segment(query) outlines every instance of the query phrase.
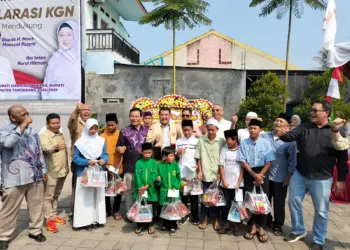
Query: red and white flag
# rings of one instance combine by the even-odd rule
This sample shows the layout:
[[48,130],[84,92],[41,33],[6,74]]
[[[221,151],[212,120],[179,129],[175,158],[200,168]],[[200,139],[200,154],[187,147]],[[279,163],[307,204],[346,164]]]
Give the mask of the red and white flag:
[[336,13],[336,9],[335,0],[328,0],[327,8],[326,11],[323,24],[324,37],[323,48],[327,50],[334,48],[336,34],[337,30]]

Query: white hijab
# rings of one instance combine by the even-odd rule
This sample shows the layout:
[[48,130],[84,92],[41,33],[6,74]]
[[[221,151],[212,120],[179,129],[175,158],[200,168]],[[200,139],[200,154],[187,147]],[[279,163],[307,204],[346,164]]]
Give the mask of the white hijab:
[[101,156],[103,148],[105,141],[105,139],[99,136],[97,132],[94,136],[90,136],[88,132],[92,126],[97,125],[98,127],[98,121],[95,119],[91,118],[86,121],[82,135],[76,142],[75,145],[83,156],[87,159],[91,160],[95,160]]

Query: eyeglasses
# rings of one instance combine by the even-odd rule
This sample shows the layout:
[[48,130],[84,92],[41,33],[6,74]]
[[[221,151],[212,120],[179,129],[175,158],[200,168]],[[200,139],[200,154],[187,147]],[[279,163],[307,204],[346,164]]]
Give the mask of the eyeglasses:
[[312,108],[308,111],[311,113],[324,112],[325,112],[325,110],[321,110],[323,109],[319,110],[314,108]]
[[192,116],[190,115],[182,115],[183,118],[190,118]]

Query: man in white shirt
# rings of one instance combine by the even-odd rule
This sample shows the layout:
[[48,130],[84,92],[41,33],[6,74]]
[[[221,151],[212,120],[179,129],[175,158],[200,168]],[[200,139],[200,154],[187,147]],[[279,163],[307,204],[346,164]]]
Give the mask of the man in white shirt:
[[213,108],[213,117],[217,120],[219,129],[217,133],[217,136],[224,139],[224,131],[229,130],[230,130],[232,126],[232,122],[229,121],[224,119],[224,113],[223,108],[221,105],[217,104],[215,104]]
[[258,117],[257,113],[253,112],[248,112],[245,119],[246,128],[238,130],[238,138],[239,142],[240,142],[248,138],[249,138],[249,133],[248,126],[251,120],[251,119],[255,118],[259,118]]

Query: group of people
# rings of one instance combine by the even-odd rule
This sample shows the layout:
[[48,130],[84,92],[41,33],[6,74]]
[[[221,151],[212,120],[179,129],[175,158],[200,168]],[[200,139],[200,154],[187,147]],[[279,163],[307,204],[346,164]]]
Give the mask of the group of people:
[[[222,106],[216,104],[213,109],[213,117],[208,119],[203,127],[195,127],[191,119],[192,110],[187,108],[182,110],[182,120],[180,124],[170,123],[171,109],[163,107],[159,111],[159,121],[153,123],[152,114],[133,107],[129,113],[130,125],[118,131],[118,119],[116,113],[106,114],[106,128],[100,133],[98,121],[91,118],[90,105],[78,104],[68,123],[71,141],[70,153],[61,130],[60,115],[48,114],[46,128],[39,135],[30,125],[33,121],[24,107],[16,105],[9,108],[8,113],[10,121],[8,125],[0,127],[1,173],[0,250],[7,249],[15,228],[21,203],[26,197],[30,219],[29,228],[29,237],[39,242],[46,241],[42,228],[45,220],[47,231],[53,233],[58,232],[57,224],[65,224],[66,220],[57,216],[58,199],[70,167],[73,174],[71,212],[73,229],[94,230],[106,223],[106,217],[111,216],[118,221],[125,217],[121,210],[121,194],[115,197],[112,205],[110,197],[105,197],[104,188],[85,187],[81,184],[82,174],[88,167],[98,167],[108,171],[109,176],[117,174],[122,177],[127,189],[124,195],[126,212],[132,206],[136,198],[142,196],[152,205],[153,219],[151,223],[137,223],[135,233],[140,234],[144,228],[151,234],[155,233],[154,223],[158,220],[163,205],[170,200],[169,190],[179,191],[181,182],[190,179],[197,179],[201,181],[203,192],[209,189],[211,185],[218,182],[225,196],[226,207],[208,207],[201,205],[199,210],[200,195],[178,195],[185,205],[190,205],[191,214],[178,221],[163,220],[159,232],[175,234],[177,227],[190,221],[204,230],[213,218],[213,229],[222,235],[232,229],[227,219],[230,208],[240,190],[247,192],[263,190],[273,204],[273,215],[252,215],[248,223],[249,228],[245,233],[241,233],[242,225],[233,224],[233,232],[235,236],[243,235],[245,239],[252,240],[256,235],[262,244],[269,240],[265,230],[270,226],[275,236],[283,236],[286,242],[295,242],[305,237],[306,233],[302,213],[302,202],[307,191],[311,195],[315,210],[312,249],[324,249],[327,231],[329,200],[334,165],[338,167],[338,179],[334,187],[337,194],[343,193],[348,172],[347,164],[349,141],[339,135],[339,129],[345,122],[339,118],[332,126],[329,122],[331,107],[327,101],[313,103],[310,112],[310,122],[298,125],[300,119],[281,113],[275,119],[273,132],[262,131],[262,119],[254,112],[248,112],[245,120],[246,128],[236,130],[237,116],[233,116],[232,121],[224,120]],[[289,190],[288,202],[292,224],[292,234],[284,235],[285,202]]]

